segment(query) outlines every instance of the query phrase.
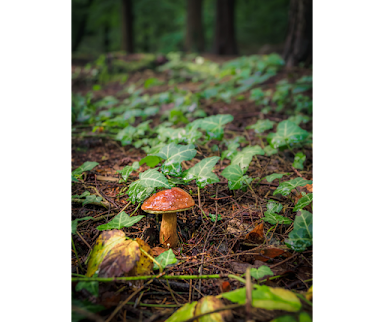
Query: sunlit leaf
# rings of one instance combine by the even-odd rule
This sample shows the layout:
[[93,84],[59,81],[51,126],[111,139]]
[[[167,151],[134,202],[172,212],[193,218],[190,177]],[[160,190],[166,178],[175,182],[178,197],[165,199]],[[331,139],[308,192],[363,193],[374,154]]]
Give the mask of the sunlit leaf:
[[308,247],[312,245],[313,234],[312,230],[313,230],[312,226],[313,216],[309,211],[301,210],[299,214],[297,214],[294,223],[294,228],[288,235],[289,238],[285,240],[286,245],[292,249],[298,252],[302,252]]
[[100,225],[96,228],[100,231],[114,229],[120,229],[124,227],[130,227],[141,220],[144,216],[145,215],[140,215],[132,217],[129,216],[123,211],[112,219],[111,221],[105,224],[101,225]]
[[297,178],[289,180],[290,181],[281,182],[280,184],[274,192],[273,195],[280,194],[284,196],[288,196],[293,189],[300,186],[304,186],[308,184],[312,184],[312,182],[311,180],[307,180],[300,177],[297,177]]
[[191,160],[195,156],[197,152],[193,144],[186,145],[179,145],[174,143],[170,143],[162,148],[159,153],[155,154],[159,157],[166,160],[162,166],[162,172],[165,174],[175,176],[181,176],[182,170],[181,163],[182,161]]
[[216,174],[213,173],[212,170],[215,165],[220,158],[221,157],[215,156],[213,157],[205,158],[191,168],[184,172],[183,176],[184,182],[189,182],[196,179],[196,184],[201,188],[205,187],[207,184],[211,184],[220,181]]
[[193,317],[194,316],[195,308],[197,304],[197,301],[193,301],[195,302],[185,304],[168,318],[165,322],[178,322],[187,320]]
[[89,258],[86,276],[91,277],[99,270],[99,277],[117,277],[129,272],[140,258],[141,252],[138,243],[132,240],[127,240],[123,231],[119,230],[108,230],[100,233],[93,248]]
[[161,160],[162,159],[157,156],[153,155],[149,155],[143,158],[139,161],[139,165],[142,165],[146,163],[151,168],[156,166]]
[[[213,311],[225,307],[221,300],[214,296],[205,296],[200,299],[197,303],[194,315],[196,316],[205,313]],[[232,314],[230,310],[224,310],[204,316],[200,318],[199,317],[199,321],[206,322],[223,322],[228,321],[232,319]]]

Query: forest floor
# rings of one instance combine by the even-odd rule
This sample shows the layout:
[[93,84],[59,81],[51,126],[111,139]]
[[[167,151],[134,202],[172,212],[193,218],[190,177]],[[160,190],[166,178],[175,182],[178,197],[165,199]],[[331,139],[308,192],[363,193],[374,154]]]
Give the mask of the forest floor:
[[[161,217],[144,212],[137,203],[133,204],[125,193],[128,186],[139,178],[139,174],[151,168],[145,163],[131,173],[125,183],[121,180],[121,174],[116,172],[148,156],[141,147],[135,148],[132,143],[124,144],[114,138],[114,132],[108,133],[108,125],[97,126],[97,119],[84,122],[74,121],[72,132],[72,172],[86,162],[98,162],[97,166],[82,175],[77,182],[72,182],[72,195],[80,196],[86,191],[101,197],[105,205],[72,203],[72,220],[88,217],[96,219],[79,221],[73,234],[72,263],[73,320],[106,321],[165,321],[180,307],[208,296],[215,296],[244,287],[241,278],[235,279],[233,275],[243,278],[248,268],[269,267],[273,274],[252,282],[274,288],[283,288],[300,295],[300,310],[291,310],[247,307],[244,303],[232,308],[231,315],[227,320],[240,321],[270,321],[284,315],[290,315],[294,322],[300,312],[312,315],[311,302],[304,299],[312,285],[312,246],[308,246],[304,251],[297,251],[287,246],[285,242],[294,228],[294,222],[297,212],[292,211],[302,196],[301,192],[312,193],[312,184],[296,187],[290,195],[274,194],[280,183],[281,179],[268,182],[265,177],[274,174],[285,174],[281,182],[299,178],[312,181],[312,144],[280,150],[270,156],[266,154],[254,156],[246,172],[249,177],[254,178],[250,185],[252,189],[229,189],[228,180],[220,174],[232,161],[221,157],[212,170],[221,180],[200,189],[200,207],[198,197],[198,186],[194,180],[178,186],[190,193],[196,204],[194,209],[178,214],[177,224],[180,246],[172,250],[178,262],[163,269],[166,276],[180,276],[180,279],[155,279],[148,281],[120,281],[98,282],[98,292],[93,292],[87,287],[80,289],[77,285],[81,282],[75,279],[87,274],[87,261],[101,233],[96,227],[109,222],[124,209],[125,213],[146,216],[130,227],[120,228],[130,239],[139,238],[149,245],[153,257],[159,256],[162,251],[159,236]],[[284,109],[275,108],[279,101],[275,100],[267,112],[263,104],[258,105],[250,99],[250,90],[258,87],[253,87],[225,101],[214,97],[198,98],[199,108],[208,116],[230,113],[234,120],[225,125],[223,140],[213,139],[203,143],[195,142],[197,153],[192,159],[183,161],[184,170],[189,169],[205,158],[220,156],[227,149],[223,143],[241,136],[246,140],[239,140],[239,148],[258,145],[263,149],[268,145],[266,137],[246,128],[260,120],[274,121],[274,128],[266,130],[264,134],[273,133],[276,125],[296,114],[286,113]],[[102,106],[95,111],[94,115],[119,105],[133,94],[126,90],[135,83],[135,90],[141,89],[139,97],[154,95],[177,89],[186,93],[198,93],[206,80],[187,77],[175,83],[170,82],[175,76],[167,70],[160,71],[156,68],[141,68],[130,73],[127,80],[104,82],[100,87],[95,88],[96,81],[88,81],[82,72],[73,77],[72,89],[74,94],[84,97],[92,91],[91,102],[97,102],[109,97],[115,98],[118,103]],[[312,70],[301,68],[287,70],[281,66],[274,75],[262,83],[262,91],[275,90],[281,80],[288,79],[292,82],[311,74]],[[289,224],[272,224],[262,219],[272,199],[283,206],[279,214],[291,220]],[[158,103],[159,113],[145,118],[153,129],[165,120],[159,116],[175,107],[175,102]],[[297,152],[302,152],[306,158],[301,169],[293,167]],[[187,279],[186,275],[217,275],[221,277]],[[299,124],[302,129],[312,133],[312,121]],[[143,121],[140,117],[134,117],[131,126],[137,126]],[[219,57],[209,56],[209,60],[218,63],[225,62]],[[229,306],[233,303],[223,298],[221,305]],[[149,79],[156,79],[152,87],[144,82]],[[311,99],[312,92],[310,88],[303,93]],[[73,66],[73,71],[84,70],[83,66]],[[302,209],[312,212],[311,204]],[[224,314],[217,319],[224,319]]]

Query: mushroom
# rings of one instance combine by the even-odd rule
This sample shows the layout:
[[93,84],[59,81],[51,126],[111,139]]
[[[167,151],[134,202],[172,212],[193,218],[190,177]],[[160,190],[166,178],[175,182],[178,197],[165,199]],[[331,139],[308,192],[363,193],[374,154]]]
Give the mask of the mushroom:
[[177,212],[191,209],[195,204],[195,202],[189,194],[183,190],[177,187],[174,187],[170,189],[160,191],[150,197],[142,203],[141,209],[148,213],[157,214],[163,214],[160,232],[160,243],[164,246],[169,246],[171,248],[177,248],[179,240],[177,233]]

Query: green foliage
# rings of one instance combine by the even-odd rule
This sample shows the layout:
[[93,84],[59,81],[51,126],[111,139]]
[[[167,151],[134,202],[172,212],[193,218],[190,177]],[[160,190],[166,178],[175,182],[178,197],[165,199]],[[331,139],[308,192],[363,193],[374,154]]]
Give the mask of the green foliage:
[[[155,259],[162,267],[164,269],[169,265],[171,265],[177,263],[177,260],[171,248],[158,256]],[[159,266],[155,263],[154,262],[153,270],[158,270],[159,268]]]
[[297,203],[294,208],[293,211],[298,211],[302,209],[308,205],[313,201],[313,193],[310,193],[306,194],[305,192],[301,192],[302,196]]
[[250,271],[250,275],[256,279],[259,280],[268,275],[273,276],[274,274],[270,268],[267,266],[263,265],[258,268],[251,268]]
[[185,321],[193,317],[194,315],[196,304],[197,306],[197,301],[193,301],[192,303],[187,303],[185,304],[174,313],[173,313],[171,317],[170,317],[164,322],[174,322]]
[[246,129],[254,129],[256,133],[262,133],[266,131],[267,130],[272,129],[275,122],[271,121],[268,119],[264,120],[259,120],[254,124],[246,127]]
[[71,221],[71,233],[74,234],[76,233],[77,227],[79,221],[88,220],[94,220],[94,218],[89,216],[81,218],[74,219],[76,220]]
[[265,179],[269,182],[271,182],[276,179],[281,179],[284,175],[288,175],[290,173],[277,174],[279,173],[275,173],[273,174],[265,177]]
[[72,172],[72,177],[76,178],[76,179],[80,177],[81,176],[83,172],[89,171],[91,170],[98,165],[100,164],[96,162],[90,162],[88,161],[84,163],[78,168],[76,169]]
[[186,145],[179,145],[174,143],[170,143],[162,148],[156,155],[161,158],[165,160],[161,168],[161,170],[164,174],[174,176],[182,176],[182,171],[181,162],[184,161],[190,160],[195,157],[197,152],[193,144]]
[[266,206],[268,211],[264,212],[264,217],[261,219],[273,225],[278,224],[288,224],[292,223],[292,220],[281,215],[277,214],[282,210],[283,206],[279,203],[273,200],[269,200]]
[[146,216],[142,215],[131,217],[129,216],[123,211],[112,219],[111,221],[105,224],[101,225],[100,225],[96,228],[100,231],[114,229],[120,229],[124,227],[130,227],[141,220],[141,219]]
[[306,157],[304,153],[303,152],[299,152],[295,154],[294,161],[292,165],[294,168],[302,170],[304,169],[303,163],[304,164]]
[[280,183],[280,184],[274,192],[273,195],[280,194],[284,196],[288,196],[292,190],[299,186],[304,186],[308,184],[312,184],[312,181],[310,180],[306,180],[300,177],[297,177],[297,178],[287,181]]
[[243,175],[243,171],[241,169],[239,165],[236,164],[232,165],[232,164],[225,168],[221,174],[224,177],[228,180],[228,186],[230,190],[236,190],[241,189],[246,192],[248,186],[252,180],[253,179],[247,176],[248,175]]
[[153,188],[160,187],[171,188],[166,177],[161,173],[157,171],[158,167],[154,169],[150,169],[144,172],[139,175],[140,180],[140,184],[145,187],[149,187]]
[[301,128],[291,121],[285,120],[278,124],[276,133],[271,133],[267,136],[267,140],[271,147],[276,148],[285,148],[302,142],[308,137],[309,133]]
[[[96,297],[98,297],[99,293],[99,282],[97,281],[79,281],[76,286],[75,289],[76,291],[80,291],[83,289],[87,290],[90,294]],[[97,277],[98,275],[99,274],[94,274],[94,277]]]
[[249,165],[254,155],[264,155],[264,151],[260,146],[256,145],[257,146],[249,146],[245,148],[240,152],[239,152],[232,158],[231,165],[239,165],[243,172],[244,174],[248,169]]
[[150,187],[145,187],[145,186],[141,184],[141,180],[137,180],[129,185],[129,188],[127,192],[130,201],[134,204],[137,202],[141,203],[142,202],[150,196],[155,189],[156,188]]
[[[102,201],[102,197],[94,195],[91,195],[89,191],[86,191],[80,195],[74,195],[73,194],[72,199],[78,199],[83,200],[82,203],[83,207],[84,206],[87,204],[97,202],[95,203],[99,203]],[[86,199],[83,199],[84,198]]]
[[139,165],[147,164],[148,166],[152,168],[156,166],[161,160],[162,159],[158,157],[153,155],[149,155],[143,158],[139,161]]
[[135,161],[131,166],[127,166],[125,167],[121,170],[117,170],[116,173],[120,173],[122,177],[122,182],[127,182],[127,180],[130,174],[134,171],[138,169],[139,169],[139,162]]
[[272,154],[277,154],[278,150],[273,148],[272,147],[268,145],[268,147],[267,145],[264,149],[266,155],[269,156],[274,155]]
[[216,214],[209,214],[209,216],[212,222],[215,222],[216,221],[216,217],[217,217],[217,221],[222,220],[222,216],[220,214],[214,215]]
[[285,242],[287,246],[295,251],[299,252],[303,252],[306,248],[312,245],[313,234],[313,230],[312,226],[313,216],[309,211],[301,210],[299,214],[297,214],[294,223],[294,229],[288,234],[288,238]]
[[[92,313],[96,313],[105,310],[104,306],[100,305],[97,305],[92,303],[87,300],[79,301],[81,300],[72,299],[72,305],[84,310]],[[87,317],[80,313],[76,311],[72,311],[72,322],[78,322],[86,318]]]
[[221,158],[219,157],[216,156],[212,157],[206,158],[199,162],[194,166],[183,173],[183,178],[185,182],[189,182],[195,180],[198,187],[202,188],[209,184],[215,183],[220,181],[216,174],[212,173],[213,168],[217,162]]
[[196,120],[188,125],[189,129],[194,129],[201,128],[206,131],[209,139],[213,139],[222,140],[224,133],[224,125],[232,121],[233,121],[233,116],[229,114],[221,114],[217,115],[211,116],[205,118]]

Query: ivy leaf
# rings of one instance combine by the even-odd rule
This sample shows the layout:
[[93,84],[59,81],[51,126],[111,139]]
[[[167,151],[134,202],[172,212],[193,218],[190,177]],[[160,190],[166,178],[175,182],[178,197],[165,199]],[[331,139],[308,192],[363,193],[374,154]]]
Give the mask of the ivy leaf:
[[306,193],[304,192],[302,192],[303,197],[300,198],[294,208],[293,211],[298,211],[301,209],[302,209],[308,205],[313,201],[313,193],[304,194]]
[[276,133],[271,133],[267,135],[267,140],[271,147],[275,148],[284,147],[288,145],[291,146],[295,144],[303,141],[309,136],[309,132],[302,129],[297,125],[289,120],[285,120],[278,124]]
[[276,173],[265,177],[265,179],[269,182],[271,182],[276,179],[281,179],[284,175],[288,175],[290,173],[286,173],[280,174]]
[[195,121],[191,123],[191,127],[194,128],[198,128],[198,127],[203,129],[207,132],[209,139],[213,139],[222,140],[224,132],[224,125],[228,123],[233,121],[233,116],[229,114],[220,114],[218,115],[211,116],[201,119],[195,120]]
[[246,188],[248,185],[252,180],[252,178],[250,178],[246,175],[244,176],[242,171],[239,165],[235,164],[236,165],[230,165],[225,168],[221,174],[224,177],[228,180],[228,186],[230,190],[234,190]]
[[100,231],[108,230],[113,229],[120,229],[124,227],[130,227],[141,220],[141,219],[145,217],[144,215],[140,215],[132,217],[129,216],[123,211],[112,219],[111,221],[105,224],[101,225],[100,225],[96,228]]
[[165,176],[161,173],[157,171],[157,168],[153,169],[150,169],[144,172],[139,175],[140,180],[140,184],[144,187],[152,187],[150,188],[162,187],[171,188],[171,187],[168,183],[168,181]]
[[163,173],[167,175],[178,176],[182,176],[182,170],[181,163],[182,161],[191,160],[195,156],[197,152],[193,144],[186,145],[178,145],[174,143],[170,143],[162,148],[159,153],[155,154],[159,157],[166,160],[163,165],[161,169]]
[[222,152],[221,156],[221,160],[223,160],[226,158],[232,160],[233,157],[238,153],[237,148],[240,147],[240,144],[236,142],[232,142],[228,145],[228,149]]
[[[72,305],[73,305],[82,309],[85,311],[95,313],[105,310],[105,307],[101,305],[96,305],[87,300],[79,301],[81,300],[72,299]],[[72,311],[72,317],[71,321],[74,322],[79,322],[87,318],[88,317],[76,311]]]
[[312,118],[306,115],[298,114],[299,115],[295,115],[288,118],[288,120],[296,124],[296,125],[300,125],[301,122],[306,123],[310,121],[311,119]]
[[196,179],[196,183],[200,189],[204,187],[208,184],[211,184],[220,181],[216,174],[213,173],[212,170],[215,165],[220,158],[221,157],[215,156],[213,157],[205,158],[194,166],[183,173],[183,178],[185,182],[189,182]]
[[130,201],[131,201],[134,205],[136,201],[140,203],[149,197],[155,189],[152,187],[146,187],[141,184],[141,180],[138,180],[132,183],[131,183],[127,192]]
[[266,206],[268,212],[273,212],[278,213],[282,210],[283,206],[279,203],[273,200],[269,200]]
[[267,130],[272,129],[275,122],[271,121],[268,119],[264,120],[259,120],[254,124],[246,127],[246,129],[254,129],[256,133],[260,133],[259,134],[264,132]]
[[78,178],[83,172],[92,170],[92,169],[98,165],[100,164],[96,162],[92,162],[86,161],[88,162],[83,163],[80,167],[76,169],[72,172],[72,176],[76,178]]
[[94,220],[94,218],[89,216],[81,218],[74,219],[76,220],[71,221],[71,233],[74,234],[76,233],[77,227],[79,221],[87,220],[92,219],[90,220]]
[[267,212],[264,213],[264,217],[262,218],[261,219],[273,225],[277,224],[291,224],[292,222],[293,221],[289,218],[285,217],[281,215],[275,214],[277,213],[267,211]]
[[133,162],[132,166],[127,166],[125,167],[121,170],[117,170],[116,172],[121,174],[122,176],[123,182],[126,182],[130,174],[135,170],[139,169],[139,162],[135,161],[136,162]]
[[274,274],[268,266],[263,265],[258,268],[259,269],[255,268],[251,268],[250,271],[250,275],[256,279],[258,280],[268,275],[273,276]]
[[278,150],[273,148],[272,147],[268,145],[268,146],[265,147],[264,150],[267,156],[271,156],[272,155],[277,154]]
[[308,184],[312,184],[312,181],[310,180],[306,180],[300,177],[297,177],[297,178],[287,181],[280,183],[280,184],[274,192],[273,195],[280,194],[284,196],[288,196],[293,189],[299,186],[304,186]]
[[165,322],[174,322],[185,321],[193,317],[194,316],[195,308],[197,304],[197,301],[193,301],[192,303],[187,303],[185,304],[170,316]]
[[[172,250],[170,248],[169,250],[164,252],[155,258],[157,262],[161,265],[163,269],[167,267],[165,266],[171,265],[177,262],[177,260]],[[153,270],[158,270],[159,268],[159,266],[155,263],[154,262]]]
[[292,165],[295,168],[301,170],[305,169],[304,168],[303,164],[306,158],[305,154],[303,152],[299,152],[295,154],[294,161]]
[[157,156],[153,155],[147,155],[147,156],[141,159],[139,163],[140,166],[146,163],[148,166],[152,168],[156,166],[161,160],[162,159]]
[[72,199],[77,199],[77,198],[79,199],[84,198],[91,195],[89,191],[85,191],[80,195],[72,195]]
[[257,146],[249,146],[245,148],[240,152],[237,153],[233,158],[231,162],[231,165],[239,165],[243,172],[244,174],[248,169],[249,165],[254,155],[264,155],[264,151],[260,146],[256,145]]
[[298,252],[302,252],[308,247],[312,245],[313,234],[312,229],[313,231],[312,227],[313,215],[309,212],[301,209],[300,214],[296,215],[294,223],[294,229],[288,234],[288,238],[285,242],[288,247]]
[[96,202],[100,203],[102,201],[102,197],[94,195],[88,195],[90,196],[86,196],[86,198],[83,202],[82,204],[83,206],[90,203]]

